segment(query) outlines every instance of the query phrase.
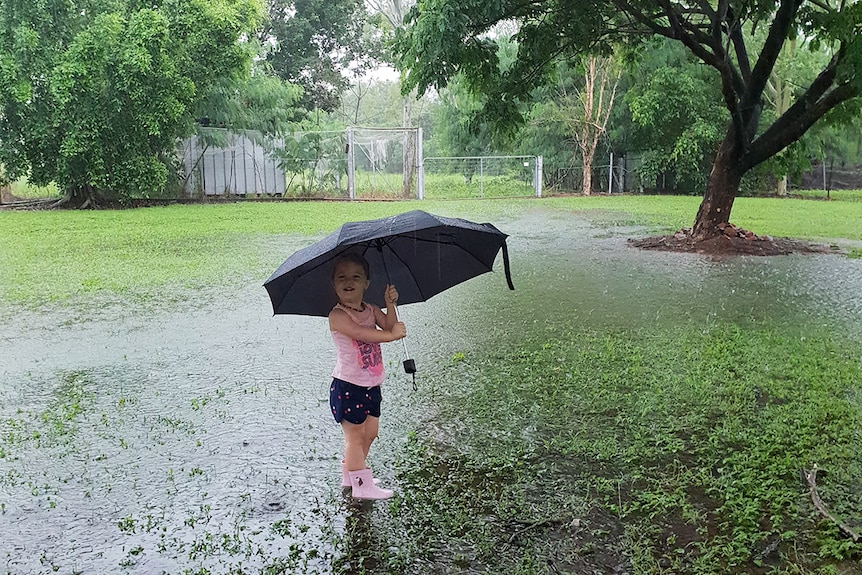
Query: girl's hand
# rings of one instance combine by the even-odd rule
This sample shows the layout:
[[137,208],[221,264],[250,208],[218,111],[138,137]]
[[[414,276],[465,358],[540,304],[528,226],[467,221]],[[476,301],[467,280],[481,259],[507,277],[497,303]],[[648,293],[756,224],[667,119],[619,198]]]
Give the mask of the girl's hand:
[[396,322],[393,326],[390,332],[393,337],[393,340],[398,340],[406,337],[406,328],[404,322]]
[[387,306],[396,304],[398,299],[398,292],[396,288],[392,285],[387,285],[384,294],[384,300]]

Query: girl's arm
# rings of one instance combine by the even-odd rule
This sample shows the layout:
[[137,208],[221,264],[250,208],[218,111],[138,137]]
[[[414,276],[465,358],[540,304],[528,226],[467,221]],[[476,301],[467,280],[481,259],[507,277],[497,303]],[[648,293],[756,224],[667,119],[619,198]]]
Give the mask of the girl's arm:
[[402,338],[407,334],[403,323],[399,322],[395,322],[388,329],[380,330],[373,328],[367,328],[360,325],[353,321],[345,311],[340,309],[333,309],[329,315],[330,330],[339,332],[358,341],[369,343],[379,343],[390,342]]

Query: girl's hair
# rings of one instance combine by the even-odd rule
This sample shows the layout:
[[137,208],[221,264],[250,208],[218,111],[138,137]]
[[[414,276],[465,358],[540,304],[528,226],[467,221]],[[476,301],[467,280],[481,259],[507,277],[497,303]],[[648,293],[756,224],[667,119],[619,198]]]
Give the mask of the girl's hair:
[[367,261],[362,255],[354,252],[344,252],[335,258],[333,266],[333,280],[335,275],[335,271],[339,264],[343,262],[350,262],[361,266],[363,269],[367,280],[371,279],[369,263]]

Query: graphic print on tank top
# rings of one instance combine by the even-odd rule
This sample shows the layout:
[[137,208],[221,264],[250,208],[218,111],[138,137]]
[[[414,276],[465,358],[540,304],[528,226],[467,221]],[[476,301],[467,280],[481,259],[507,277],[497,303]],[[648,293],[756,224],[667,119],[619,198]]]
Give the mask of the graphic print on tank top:
[[356,348],[358,365],[369,373],[374,376],[378,376],[383,373],[382,351],[379,343],[369,343],[353,340]]

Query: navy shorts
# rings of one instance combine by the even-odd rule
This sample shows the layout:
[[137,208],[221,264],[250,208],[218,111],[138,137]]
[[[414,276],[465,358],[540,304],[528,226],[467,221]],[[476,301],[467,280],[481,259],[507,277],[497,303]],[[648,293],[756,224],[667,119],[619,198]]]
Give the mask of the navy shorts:
[[367,416],[380,417],[382,396],[380,386],[368,388],[355,385],[334,377],[330,389],[330,407],[336,422],[341,424],[342,420],[355,424],[361,424],[366,420]]

